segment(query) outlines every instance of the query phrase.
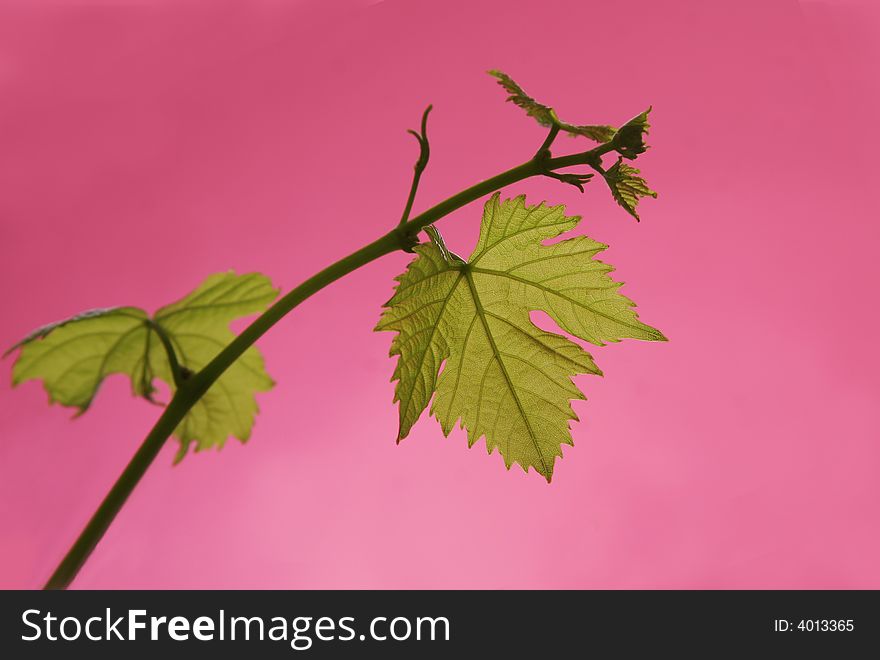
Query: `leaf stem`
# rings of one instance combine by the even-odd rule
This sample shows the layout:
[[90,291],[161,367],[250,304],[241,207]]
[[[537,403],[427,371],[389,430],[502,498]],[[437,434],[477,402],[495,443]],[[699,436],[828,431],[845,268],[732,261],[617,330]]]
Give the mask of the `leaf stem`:
[[535,158],[549,158],[550,154],[549,150],[558,134],[560,130],[559,124],[553,124],[551,127],[547,136],[535,155]]
[[183,372],[179,363],[176,353],[169,337],[159,323],[152,319],[149,319],[144,322],[148,327],[154,331],[159,338],[165,350],[168,359],[174,382],[176,388],[180,389],[184,382]]
[[[165,443],[189,411],[225,371],[265,333],[299,304],[318,291],[351,272],[387,254],[410,247],[418,233],[429,225],[458,209],[501,188],[533,176],[543,175],[546,171],[577,165],[596,165],[602,155],[614,150],[613,141],[600,145],[588,151],[555,158],[533,158],[517,166],[467,188],[430,208],[411,220],[405,220],[387,234],[329,266],[305,281],[282,297],[248,326],[205,367],[186,381],[186,386],[178,390],[134,456],[46,584],[45,589],[64,589],[69,586]],[[404,217],[409,216],[420,174],[417,163],[416,173]],[[422,132],[426,150],[425,125],[429,107],[423,115]],[[176,354],[166,346],[170,361],[176,361]],[[163,340],[163,333],[157,329],[158,336]]]

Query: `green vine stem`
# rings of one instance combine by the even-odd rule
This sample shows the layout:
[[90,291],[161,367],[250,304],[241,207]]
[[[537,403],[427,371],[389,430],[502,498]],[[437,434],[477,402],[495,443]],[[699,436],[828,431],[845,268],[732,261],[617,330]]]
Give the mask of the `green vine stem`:
[[[385,235],[322,270],[286,294],[256,319],[199,372],[187,378],[178,378],[179,386],[170,402],[133,457],[45,585],[44,589],[67,589],[111,524],[121,508],[165,443],[188,412],[220,376],[251,346],[264,334],[303,301],[330,284],[357,269],[383,256],[399,250],[409,251],[417,242],[418,233],[439,219],[468,204],[509,185],[534,176],[544,176],[558,169],[585,164],[595,169],[601,168],[601,156],[617,149],[614,139],[587,151],[555,158],[550,157],[549,146],[555,136],[554,131],[544,143],[536,156],[524,163],[474,185],[450,197],[411,219],[401,223]],[[426,135],[423,120],[422,135]],[[411,199],[415,193],[415,185],[411,192]],[[422,174],[417,165],[417,175]]]

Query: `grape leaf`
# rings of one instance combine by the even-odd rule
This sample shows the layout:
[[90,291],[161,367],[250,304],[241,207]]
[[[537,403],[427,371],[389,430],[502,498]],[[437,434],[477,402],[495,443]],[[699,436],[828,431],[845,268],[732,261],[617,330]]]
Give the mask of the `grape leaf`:
[[646,151],[648,147],[644,139],[648,132],[650,125],[648,122],[648,116],[652,108],[650,107],[646,110],[624,124],[618,131],[616,142],[616,149],[622,156],[631,160],[635,158]]
[[658,194],[649,188],[645,180],[639,176],[640,170],[634,168],[623,162],[621,157],[617,162],[603,174],[615,200],[638,221],[640,219],[636,208],[641,198],[650,196],[655,199]]
[[616,131],[614,127],[606,125],[576,125],[561,121],[552,108],[538,102],[527,94],[509,75],[497,70],[490,70],[488,73],[498,79],[498,83],[509,93],[508,100],[523,109],[541,125],[547,127],[557,126],[561,131],[573,136],[583,136],[598,142],[606,142],[614,138]]
[[[197,289],[179,301],[161,308],[151,317],[143,310],[130,306],[92,310],[37,329],[6,352],[21,349],[13,367],[13,385],[33,379],[42,380],[51,402],[79,409],[77,415],[84,413],[90,406],[103,380],[111,374],[120,373],[129,376],[134,394],[153,401],[155,379],[164,380],[174,392],[175,380],[167,353],[161,341],[160,332],[168,339],[185,373],[198,372],[234,337],[228,326],[234,318],[262,311],[278,294],[267,277],[256,273],[241,275],[228,272],[209,276]],[[230,435],[244,442],[248,439],[258,410],[254,394],[271,388],[274,381],[266,374],[262,358],[256,348],[250,348],[211,387],[186,416],[174,432],[181,445],[176,461],[183,457],[193,442],[198,450],[214,446],[221,447]]]
[[394,295],[386,304],[376,330],[397,332],[389,352],[398,359],[392,380],[396,380],[395,401],[399,401],[399,441],[405,437],[434,396],[430,413],[438,419],[447,437],[457,422],[467,429],[469,447],[485,436],[488,453],[498,447],[508,469],[516,462],[527,472],[531,466],[550,482],[556,457],[562,455],[561,444],[573,445],[568,422],[576,419],[569,400],[585,397],[570,379],[581,373],[602,374],[590,355],[567,337],[539,329],[530,321],[530,311],[544,311],[567,333],[598,346],[625,338],[664,341],[663,333],[638,321],[633,302],[618,292],[620,285],[609,277],[612,267],[593,258],[608,246],[581,235],[547,245],[541,243],[577,226],[581,217],[565,215],[563,206],[527,205],[523,196],[501,202],[497,192],[485,205],[478,244],[467,262],[448,250],[437,231],[431,228],[432,243],[416,246],[417,256],[399,278]]
[[103,378],[112,373],[125,373],[131,378],[133,393],[149,399],[153,393],[150,364],[143,356],[148,352],[151,333],[148,328],[149,316],[142,310],[131,306],[91,310],[37,329],[9,350],[7,354],[18,348],[22,350],[12,369],[14,386],[28,379],[42,379],[51,403],[77,408],[79,416],[89,408]]

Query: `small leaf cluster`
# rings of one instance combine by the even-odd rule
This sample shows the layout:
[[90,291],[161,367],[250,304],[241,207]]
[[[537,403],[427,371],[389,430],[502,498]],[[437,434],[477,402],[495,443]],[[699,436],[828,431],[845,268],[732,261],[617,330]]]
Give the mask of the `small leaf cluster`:
[[[649,148],[645,140],[650,127],[648,119],[651,107],[617,128],[607,125],[577,125],[561,121],[552,108],[537,101],[526,93],[509,75],[497,70],[488,71],[508,93],[508,100],[521,108],[541,125],[574,136],[583,136],[601,143],[609,143],[619,155],[617,162],[609,169],[595,168],[602,175],[611,191],[615,201],[638,221],[640,218],[636,208],[643,197],[657,198],[657,193],[649,188],[644,179],[639,176],[639,170],[622,163],[623,159],[634,160]],[[547,175],[577,187],[583,192],[583,184],[589,180],[590,175],[547,173]]]

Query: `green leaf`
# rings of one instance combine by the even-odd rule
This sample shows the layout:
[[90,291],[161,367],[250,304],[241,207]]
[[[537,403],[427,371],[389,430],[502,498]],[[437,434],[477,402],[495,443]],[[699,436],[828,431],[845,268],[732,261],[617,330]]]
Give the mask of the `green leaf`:
[[22,349],[12,371],[14,386],[29,379],[42,379],[51,403],[78,408],[78,416],[88,409],[103,379],[112,373],[124,373],[130,377],[134,394],[149,398],[153,392],[150,362],[143,357],[149,351],[152,335],[148,326],[148,315],[142,310],[130,306],[88,311],[64,320],[49,324],[34,331],[10,350]]
[[621,157],[617,162],[603,174],[615,200],[638,221],[640,218],[637,212],[636,208],[641,198],[646,197],[656,198],[658,194],[649,188],[645,180],[639,176],[640,170],[634,168],[623,162]]
[[635,158],[646,151],[648,147],[644,139],[648,132],[650,125],[648,122],[648,116],[651,111],[651,106],[647,110],[630,120],[620,128],[617,134],[615,143],[617,151],[624,157],[631,160]]
[[507,100],[522,108],[541,125],[547,127],[557,126],[561,131],[573,136],[583,136],[598,142],[606,142],[614,138],[616,131],[615,127],[604,125],[577,125],[564,122],[559,119],[553,109],[538,102],[527,94],[509,75],[497,70],[492,70],[487,73],[498,79],[498,83],[507,91],[509,95]]
[[[131,306],[93,310],[37,329],[9,350],[21,349],[13,368],[13,385],[32,379],[42,380],[51,402],[77,408],[80,415],[88,409],[104,379],[111,374],[119,373],[130,377],[134,394],[152,400],[155,379],[163,380],[175,391],[175,378],[159,332],[167,337],[181,366],[188,372],[197,372],[215,357],[234,337],[228,325],[234,318],[262,311],[276,298],[277,291],[265,276],[258,274],[238,275],[228,272],[209,276],[198,288],[181,300],[158,310],[152,318],[143,310]],[[211,387],[181,422],[174,434],[181,442],[178,461],[194,441],[199,449],[223,445],[230,435],[244,442],[248,439],[258,410],[254,393],[271,389],[273,382],[265,371],[262,358],[255,348],[250,348]]]
[[621,285],[609,277],[612,267],[593,258],[607,246],[581,235],[547,245],[541,243],[575,227],[581,218],[565,215],[563,206],[527,206],[523,196],[501,202],[497,192],[485,205],[479,241],[467,263],[451,254],[433,229],[432,243],[416,246],[417,256],[399,278],[395,293],[386,306],[376,330],[398,332],[391,345],[391,356],[399,356],[393,378],[397,383],[394,400],[400,402],[398,442],[406,436],[434,395],[431,411],[447,436],[459,420],[468,433],[469,447],[484,436],[489,454],[498,448],[508,468],[516,462],[527,471],[531,466],[549,481],[562,444],[572,444],[568,422],[576,419],[569,401],[585,397],[570,379],[580,373],[602,374],[588,353],[566,337],[537,328],[530,320],[530,311],[545,311],[563,331],[597,346],[627,338],[665,341],[663,334],[639,321],[632,302],[617,291]]

